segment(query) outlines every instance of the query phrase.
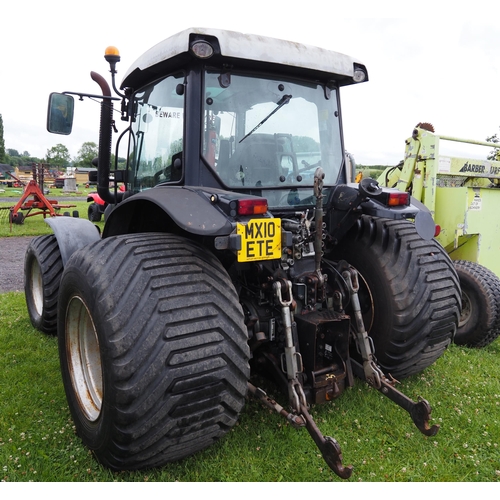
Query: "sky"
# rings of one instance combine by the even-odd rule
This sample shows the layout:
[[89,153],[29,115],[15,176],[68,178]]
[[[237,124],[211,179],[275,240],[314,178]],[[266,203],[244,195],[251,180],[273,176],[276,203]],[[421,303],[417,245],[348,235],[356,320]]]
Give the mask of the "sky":
[[[168,2],[146,0],[114,2],[91,0],[75,3],[57,0],[46,0],[42,2],[10,2],[1,6],[2,28],[0,32],[0,113],[3,119],[5,146],[41,158],[56,144],[64,144],[74,158],[84,141],[98,142],[99,104],[91,100],[75,101],[75,120],[71,136],[52,135],[46,131],[46,112],[49,92],[76,91],[99,94],[101,89],[90,78],[90,71],[96,71],[109,80],[109,67],[103,57],[105,48],[110,45],[118,47],[121,55],[117,78],[119,83],[129,67],[143,52],[162,40],[188,27],[210,27],[276,37],[330,49],[356,57],[367,66],[370,81],[341,89],[345,147],[363,165],[395,165],[403,158],[405,142],[418,122],[431,122],[438,134],[480,140],[500,132],[500,29],[493,1],[478,0],[464,8],[460,2],[417,0],[411,3],[394,0],[365,1],[310,0],[306,2],[258,0],[239,2],[233,0]],[[116,115],[119,131],[127,126]],[[482,148],[478,154],[486,156],[489,150]]]

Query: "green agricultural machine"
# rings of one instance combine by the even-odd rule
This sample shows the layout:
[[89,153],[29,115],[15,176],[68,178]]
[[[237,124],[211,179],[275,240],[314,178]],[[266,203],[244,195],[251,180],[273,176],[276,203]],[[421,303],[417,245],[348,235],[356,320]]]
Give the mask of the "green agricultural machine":
[[394,187],[411,194],[413,203],[422,202],[430,212],[436,223],[436,238],[445,249],[453,261],[459,277],[462,291],[462,312],[458,330],[455,336],[455,343],[472,347],[483,347],[494,341],[500,333],[500,261],[498,257],[500,249],[500,223],[495,214],[500,202],[500,161],[475,159],[451,156],[441,153],[445,146],[444,141],[485,147],[500,148],[500,144],[490,142],[462,139],[436,134],[432,125],[428,123],[419,123],[414,129],[411,137],[406,140],[404,160],[397,166],[388,168],[377,178],[381,186]]

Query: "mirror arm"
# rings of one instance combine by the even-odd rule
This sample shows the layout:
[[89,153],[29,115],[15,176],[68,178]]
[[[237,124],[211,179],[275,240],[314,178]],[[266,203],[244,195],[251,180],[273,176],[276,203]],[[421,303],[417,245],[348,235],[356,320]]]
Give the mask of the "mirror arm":
[[121,100],[120,98],[107,96],[91,94],[76,92],[65,91],[61,93],[67,95],[74,95],[79,97],[79,100],[83,100],[84,97],[90,98],[94,98],[112,100],[117,100],[117,101]]

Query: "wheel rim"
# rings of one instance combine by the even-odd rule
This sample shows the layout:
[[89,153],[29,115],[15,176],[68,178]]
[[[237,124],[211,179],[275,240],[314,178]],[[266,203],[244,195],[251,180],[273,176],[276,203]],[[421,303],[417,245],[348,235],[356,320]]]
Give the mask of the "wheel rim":
[[43,297],[44,295],[43,290],[42,273],[39,264],[37,260],[33,260],[31,266],[30,274],[29,278],[29,282],[33,304],[37,314],[41,316],[43,311]]
[[467,324],[471,317],[473,312],[472,307],[473,309],[472,303],[469,297],[466,292],[465,293],[462,288],[462,310],[459,321],[458,327],[460,328]]
[[80,297],[75,296],[70,299],[67,310],[66,321],[66,343],[68,354],[69,371],[73,387],[81,410],[89,421],[97,420],[101,411],[103,395],[103,384],[102,369],[99,343],[95,327],[88,309]]

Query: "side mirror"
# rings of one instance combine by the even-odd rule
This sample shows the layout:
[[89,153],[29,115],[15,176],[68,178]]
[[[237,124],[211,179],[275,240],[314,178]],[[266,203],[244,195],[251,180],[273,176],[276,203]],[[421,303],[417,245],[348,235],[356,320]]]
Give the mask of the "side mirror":
[[52,133],[67,135],[71,133],[72,129],[74,110],[74,98],[69,95],[57,93],[51,93],[49,97],[47,120],[47,130]]

